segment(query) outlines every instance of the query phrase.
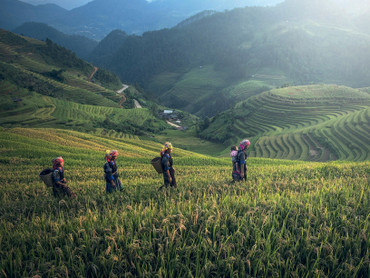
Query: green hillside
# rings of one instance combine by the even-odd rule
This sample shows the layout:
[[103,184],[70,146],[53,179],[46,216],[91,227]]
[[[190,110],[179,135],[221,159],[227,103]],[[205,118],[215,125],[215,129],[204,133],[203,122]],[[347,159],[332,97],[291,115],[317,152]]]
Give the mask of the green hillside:
[[335,160],[370,160],[370,95],[366,89],[360,90],[334,85],[311,85],[313,86],[290,87],[273,90],[260,94],[238,104],[233,108],[213,118],[210,123],[203,124],[199,135],[207,139],[220,141],[230,145],[245,137],[251,139],[253,143],[250,152],[251,156],[261,157],[320,161]]
[[[104,128],[110,130],[115,130],[129,134],[139,134],[143,135],[145,131],[152,132],[164,128],[165,124],[154,117],[148,109],[124,109],[92,105],[86,105],[73,102],[65,101],[45,96],[41,96],[37,93],[17,92],[14,94],[8,94],[1,96],[2,102],[0,114],[0,125],[4,127],[22,126],[25,127],[56,127],[87,131],[94,131],[98,128]],[[10,90],[14,93],[11,87],[5,85],[7,83],[0,83],[0,91]],[[21,103],[14,104],[13,100],[13,96],[22,97]],[[148,121],[145,126],[143,124]]]
[[130,88],[125,98],[126,103],[122,104],[122,97],[115,92],[123,86],[117,77],[104,69],[100,69],[91,77],[94,70],[94,66],[78,58],[71,52],[55,44],[49,40],[44,42],[17,35],[0,29],[0,126],[7,127],[53,127],[78,130],[95,133],[99,132],[103,134],[114,132],[120,134],[144,135],[159,131],[167,127],[166,123],[154,116],[149,104],[142,109],[133,109],[133,98],[143,97],[135,90]]
[[[175,148],[173,154],[178,183],[178,188],[158,191],[163,179],[150,165],[150,159],[158,155],[162,145],[133,138],[111,139],[73,131],[50,129],[0,129],[0,274],[5,277],[113,277],[117,276],[174,277],[281,277],[286,275],[296,277],[369,277],[369,237],[369,162],[353,163],[320,163],[248,158],[248,181],[238,184],[230,184],[230,159],[211,158]],[[65,176],[78,199],[54,199],[51,188],[46,187],[38,177],[39,171],[50,166],[52,158],[61,155],[65,158]],[[106,195],[103,171],[105,149],[118,149],[119,171],[125,190],[111,195]]]
[[55,97],[79,102],[86,98],[85,103],[97,105],[99,104],[119,106],[101,95],[107,94],[112,96],[116,94],[113,92],[121,87],[121,82],[116,76],[100,68],[94,77],[95,83],[89,82],[89,76],[93,72],[94,66],[78,58],[71,52],[55,44],[49,40],[44,42],[14,34],[0,29],[0,55],[1,59],[0,70],[0,80],[5,80],[11,82],[20,88],[24,88],[38,93]]
[[[337,1],[287,0],[273,7],[248,7],[202,16],[198,19],[190,20],[173,28],[144,33],[140,36],[128,36],[121,40],[117,49],[117,36],[108,36],[99,47],[99,52],[91,55],[90,59],[105,66],[117,74],[121,79],[131,83],[138,83],[147,92],[167,106],[187,111],[203,117],[211,117],[234,106],[238,100],[229,92],[238,87],[244,86],[250,82],[249,92],[238,96],[244,100],[256,93],[255,84],[259,85],[257,92],[287,85],[328,84],[338,84],[356,88],[369,86],[370,74],[369,68],[370,58],[368,49],[370,44],[369,34],[366,28],[362,28],[358,17]],[[102,62],[100,53],[109,53]]]
[[[239,9],[222,13],[209,12],[184,22],[175,28],[129,36],[116,30],[94,54],[110,49],[112,53],[99,57],[128,84],[133,84],[122,95],[116,92],[124,86],[117,76],[80,59],[73,53],[49,40],[40,41],[0,30],[0,277],[321,277],[370,277],[370,136],[369,37],[361,23],[339,17],[332,3],[315,0],[288,0],[276,7]],[[65,178],[77,198],[56,198],[39,177],[40,170],[52,167],[52,159],[58,156],[64,157]],[[174,143],[173,157],[178,187],[160,189],[164,178],[154,170],[150,160],[159,156],[165,140]],[[232,163],[229,153],[230,147],[245,138],[249,138],[247,181],[232,183]],[[118,149],[117,172],[125,189],[108,195],[104,175],[105,152]],[[163,112],[165,106],[184,109],[169,115]],[[143,108],[134,108],[138,100]],[[200,120],[196,115],[211,116]],[[289,86],[289,84],[312,84],[301,86]]]

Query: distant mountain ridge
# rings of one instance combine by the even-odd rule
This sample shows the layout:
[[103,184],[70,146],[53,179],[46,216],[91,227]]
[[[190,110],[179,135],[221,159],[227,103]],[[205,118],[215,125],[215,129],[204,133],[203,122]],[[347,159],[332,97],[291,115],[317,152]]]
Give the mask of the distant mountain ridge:
[[155,30],[172,27],[183,20],[195,14],[204,10],[216,10],[221,11],[237,7],[259,5],[273,5],[283,0],[239,0],[235,1],[219,0],[204,0],[200,1],[190,0],[186,1],[178,0],[157,0],[150,3],[144,0],[95,0],[90,2],[83,6],[74,9],[70,11],[63,9],[55,5],[45,5],[35,6],[16,0],[0,0],[1,7],[0,16],[0,27],[11,30],[26,22],[38,22],[45,23],[58,30],[64,33],[81,35],[98,40],[103,38],[114,29],[119,29],[124,31],[129,34],[135,33],[139,34],[146,31]]
[[11,30],[26,22],[41,22],[41,21],[45,23],[53,21],[54,19],[62,17],[66,15],[68,11],[58,6],[53,4],[49,4],[45,5],[35,6],[16,0],[0,0],[1,9],[0,10],[0,28],[3,28],[7,30]]
[[91,0],[20,0],[22,1],[29,4],[36,5],[40,5],[48,3],[51,4],[55,4],[65,9],[70,10],[72,9],[83,5],[90,1]]
[[97,41],[87,38],[83,36],[75,35],[67,35],[43,23],[28,22],[23,24],[15,29],[14,28],[14,32],[20,34],[24,35],[40,40],[44,40],[49,39],[58,44],[76,53],[77,56],[83,59],[86,59],[97,45],[98,43]]

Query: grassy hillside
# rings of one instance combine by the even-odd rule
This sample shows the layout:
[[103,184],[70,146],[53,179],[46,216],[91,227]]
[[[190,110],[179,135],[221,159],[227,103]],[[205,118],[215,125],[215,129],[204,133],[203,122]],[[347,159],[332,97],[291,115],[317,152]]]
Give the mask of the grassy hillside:
[[[166,127],[165,123],[156,119],[148,109],[122,109],[118,108],[101,106],[80,104],[75,102],[61,100],[46,96],[42,96],[36,93],[31,93],[23,91],[16,91],[5,82],[0,84],[0,92],[6,92],[0,95],[2,102],[0,106],[0,125],[4,127],[12,127],[16,126],[29,127],[54,127],[96,132],[96,129],[113,130],[129,134],[138,134],[142,135],[146,132],[154,132]],[[23,99],[18,103],[13,102],[14,97]]]
[[[216,71],[211,67],[200,67],[192,70],[182,76],[171,89],[168,90],[165,94],[160,97],[160,101],[166,105],[173,107],[180,108],[191,113],[198,113],[201,109],[201,111],[209,109],[211,102],[213,107],[215,104],[213,99],[215,91],[220,90],[225,87],[225,74]],[[219,111],[223,111],[221,96],[218,96],[219,104],[221,104],[216,106]],[[154,86],[149,86],[155,90],[155,83]],[[154,83],[159,82],[154,79]],[[163,76],[158,78],[162,80]]]
[[247,7],[201,17],[169,29],[152,32],[147,32],[140,36],[129,36],[122,40],[119,48],[111,48],[117,45],[114,36],[105,40],[98,53],[110,53],[104,62],[100,60],[101,55],[91,57],[92,61],[102,64],[130,83],[139,83],[146,91],[158,98],[168,106],[194,113],[200,116],[212,116],[235,105],[235,98],[227,92],[251,82],[250,93],[239,96],[245,99],[254,92],[256,83],[262,88],[280,87],[287,84],[295,85],[316,84],[339,84],[357,88],[369,86],[370,72],[368,66],[370,59],[368,48],[370,41],[368,32],[357,25],[358,18],[336,1],[288,0],[274,7]]
[[[121,81],[114,75],[100,68],[94,77],[95,83],[89,82],[89,76],[93,72],[94,66],[78,58],[71,52],[55,44],[49,40],[45,42],[17,35],[0,29],[0,52],[1,62],[0,66],[1,80],[5,80],[10,81],[20,87],[35,91],[42,94],[54,94],[54,97],[64,98],[66,93],[71,100],[82,96],[85,98],[93,97],[102,99],[99,94],[103,94],[121,88]],[[90,104],[96,104],[93,99]]]
[[100,68],[91,78],[94,66],[78,58],[72,53],[48,40],[44,42],[0,30],[0,102],[0,126],[7,127],[21,126],[26,127],[53,127],[86,131],[96,133],[98,129],[104,134],[113,130],[118,133],[125,134],[142,135],[148,133],[157,132],[167,127],[164,121],[158,120],[148,108],[138,109],[126,109],[134,107],[129,105],[133,97],[137,98],[142,96],[136,90],[132,89],[125,99],[127,103],[121,104],[122,97],[115,92],[123,86],[115,75]]
[[253,143],[250,152],[250,156],[275,158],[309,160],[323,161],[340,159],[341,160],[370,160],[370,95],[366,89],[360,90],[334,85],[311,85],[313,86],[290,87],[269,91],[258,95],[238,104],[232,109],[213,118],[211,122],[203,126],[203,130],[199,133],[202,137],[220,141],[230,145],[245,137],[250,138]]
[[[162,145],[133,138],[110,139],[72,131],[49,129],[16,129],[0,129],[0,271],[5,277],[36,276],[82,276],[86,277],[131,276],[200,277],[204,276],[301,277],[369,277],[369,271],[369,187],[370,163],[313,163],[263,159],[249,159],[248,182],[230,185],[230,159],[211,158],[175,148],[173,153],[179,188],[158,192],[162,179],[150,165],[150,159],[158,154]],[[65,175],[72,189],[79,197],[75,200],[53,198],[51,189],[45,187],[38,177],[39,171],[50,166],[51,159],[59,154],[65,158]],[[118,158],[119,172],[125,188],[123,192],[106,195],[102,174],[105,149],[117,149],[120,154]]]

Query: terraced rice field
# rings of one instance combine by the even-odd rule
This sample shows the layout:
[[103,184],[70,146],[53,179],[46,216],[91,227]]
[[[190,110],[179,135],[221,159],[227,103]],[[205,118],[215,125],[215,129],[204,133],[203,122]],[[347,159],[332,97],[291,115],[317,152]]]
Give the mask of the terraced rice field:
[[355,89],[347,89],[336,86],[309,86],[268,92],[251,98],[248,102],[240,103],[233,112],[233,129],[239,138],[259,138],[249,153],[253,156],[262,157],[322,161],[338,159],[342,160],[361,161],[370,159],[370,95]]
[[[5,127],[19,126],[28,127],[55,127],[66,128],[79,126],[91,131],[95,128],[104,126],[103,122],[109,116],[110,121],[114,123],[126,122],[136,126],[141,126],[145,121],[152,120],[154,126],[158,122],[147,109],[123,109],[111,107],[81,104],[74,102],[66,101],[21,90],[9,83],[5,82],[0,82],[0,99],[6,104],[0,112],[0,124]],[[20,98],[21,102],[14,103],[13,98]]]
[[[231,160],[205,156],[175,148],[172,154],[179,187],[158,191],[163,179],[150,165],[150,159],[159,154],[160,144],[128,137],[120,138],[92,135],[67,130],[14,128],[0,130],[0,272],[2,277],[156,277],[370,277],[370,244],[369,209],[370,205],[369,162],[321,163],[253,158],[248,160],[248,182],[231,184]],[[54,199],[51,189],[42,183],[37,174],[44,168],[50,167],[51,159],[61,154],[65,160],[65,175],[78,199]],[[106,195],[103,175],[104,155],[106,149],[117,149],[119,153],[117,161],[124,191]],[[278,146],[271,144],[269,148],[283,152]]]

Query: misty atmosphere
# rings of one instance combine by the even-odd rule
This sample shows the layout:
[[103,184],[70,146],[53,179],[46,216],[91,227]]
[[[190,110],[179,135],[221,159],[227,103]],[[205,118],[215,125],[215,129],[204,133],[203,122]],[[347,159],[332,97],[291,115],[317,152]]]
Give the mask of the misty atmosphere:
[[0,277],[370,277],[370,50],[370,7],[367,0],[17,0],[0,0]]
[[21,1],[23,2],[37,6],[40,5],[55,4],[65,9],[70,10],[80,7],[87,4],[88,3],[92,1],[90,0],[57,0],[53,1],[43,0],[24,0],[26,1]]

